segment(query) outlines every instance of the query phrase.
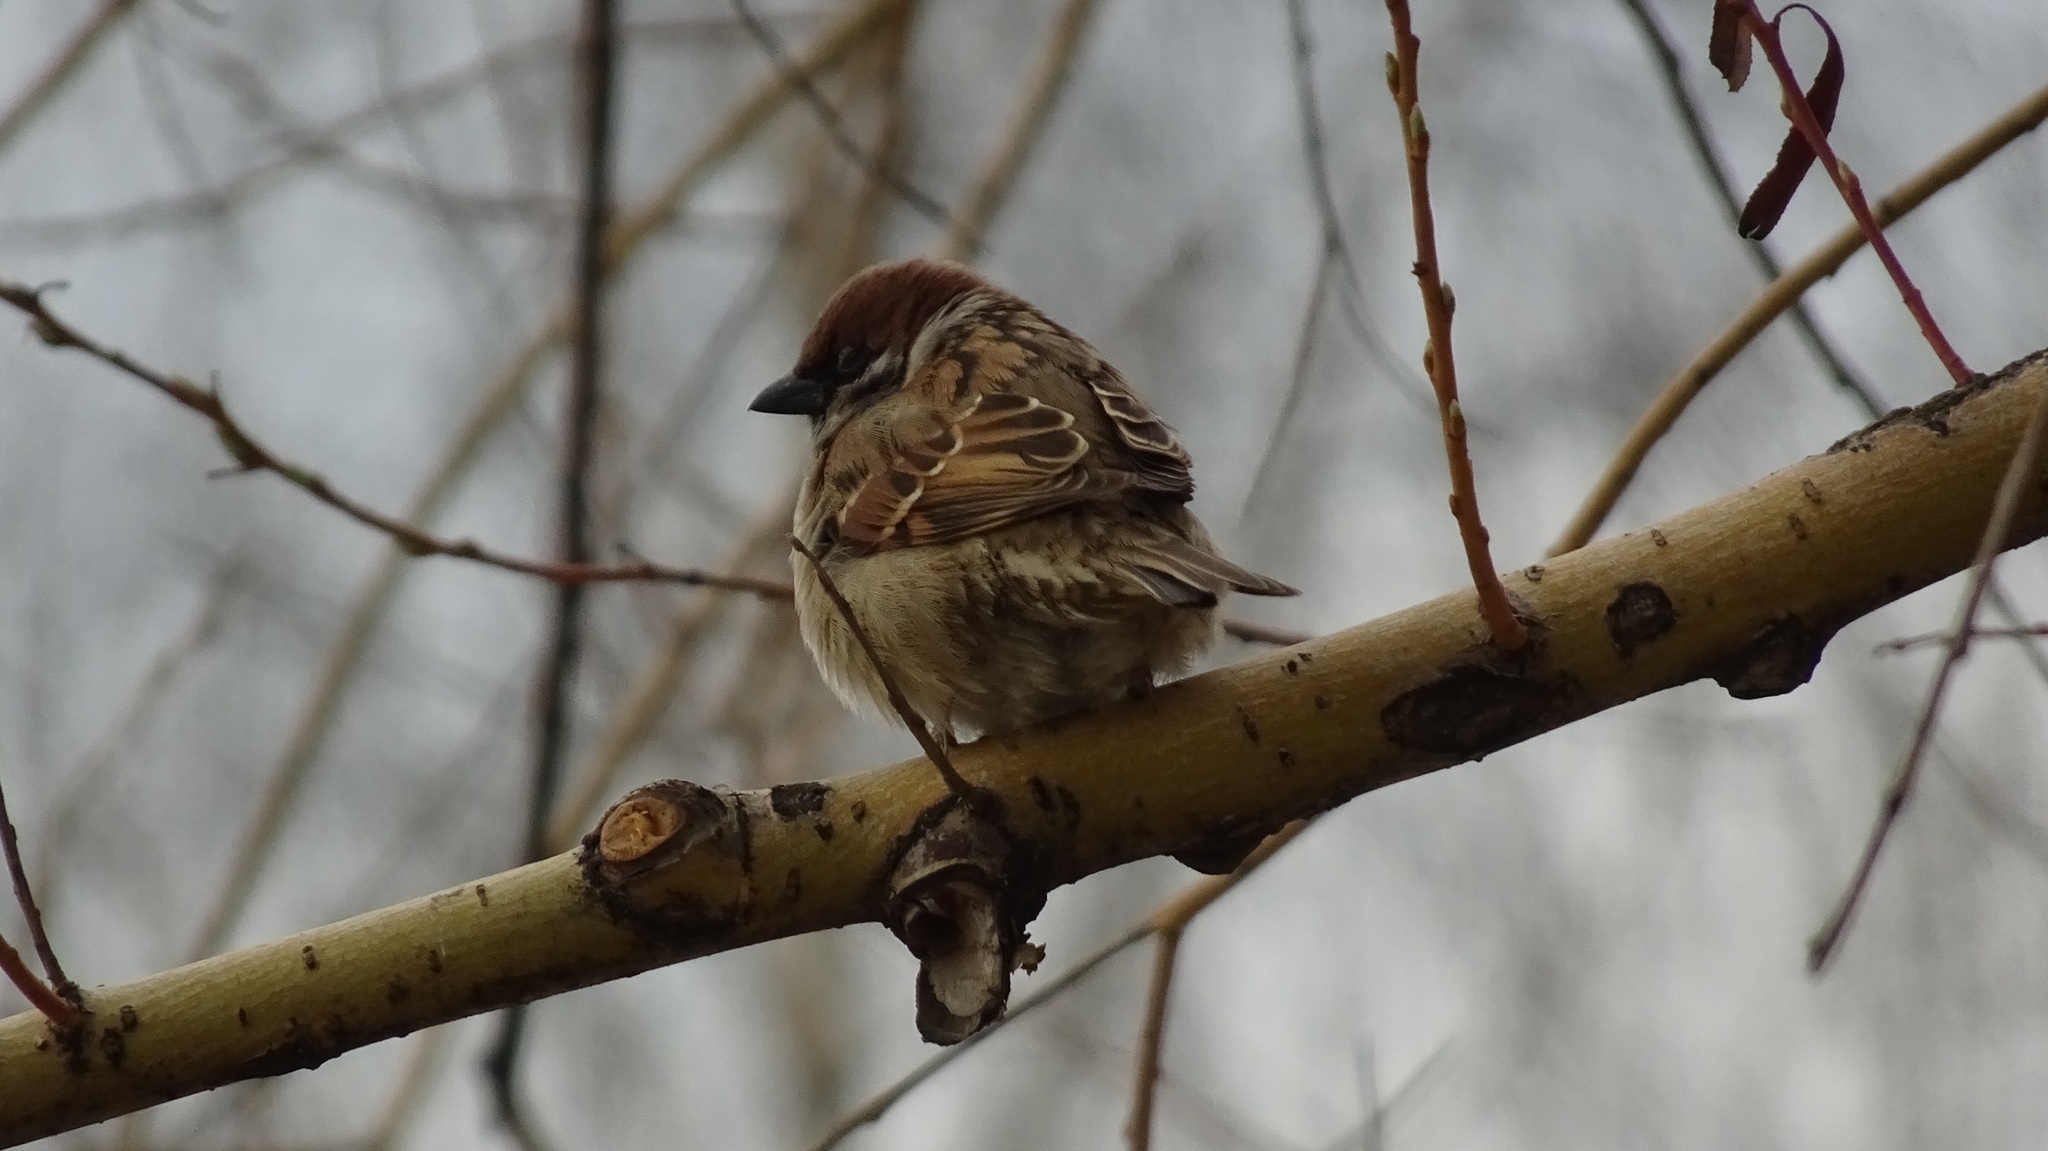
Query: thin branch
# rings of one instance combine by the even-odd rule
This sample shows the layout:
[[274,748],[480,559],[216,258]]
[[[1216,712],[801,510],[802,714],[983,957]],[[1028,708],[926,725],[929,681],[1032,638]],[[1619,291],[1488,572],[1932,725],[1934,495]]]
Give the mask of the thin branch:
[[74,1026],[81,1017],[79,1010],[53,991],[26,964],[19,953],[4,937],[0,937],[0,974],[4,974],[36,1011],[43,1015],[52,1026],[61,1030]]
[[1173,979],[1182,932],[1176,928],[1156,932],[1154,963],[1137,1044],[1132,1104],[1125,1131],[1126,1140],[1131,1151],[1149,1151],[1169,993]]
[[[1738,229],[1742,212],[1741,198],[1723,157],[1684,78],[1680,55],[1671,39],[1651,11],[1648,0],[1620,0],[1634,20],[1652,56],[1694,156],[1731,229]],[[1853,397],[1871,420],[1880,417],[1886,408],[1871,389],[1855,372],[1821,330],[1804,299],[1795,302],[1787,313],[1806,345],[1838,387]],[[1766,282],[1777,280],[1783,270],[1765,243],[1756,240],[1742,245]]]
[[832,1151],[859,1129],[881,1119],[902,1098],[993,1035],[1055,999],[1093,973],[1106,962],[1148,938],[1152,932],[1148,925],[1137,926],[1082,958],[1060,975],[1046,982],[1029,997],[1011,1006],[1006,1014],[961,1041],[934,1054],[909,1073],[875,1095],[858,1108],[843,1117],[806,1151]]
[[1164,901],[1133,928],[1076,962],[1065,972],[1036,989],[1030,997],[1012,1006],[1004,1016],[957,1044],[946,1048],[842,1118],[809,1151],[831,1151],[857,1130],[882,1118],[903,1097],[988,1037],[1074,987],[1104,963],[1171,925],[1182,932],[1190,921],[1261,866],[1305,828],[1309,821],[1297,820],[1264,840],[1228,875],[1204,876]]
[[48,979],[47,985],[30,972],[18,953],[0,938],[0,968],[37,1010],[41,1011],[54,1027],[65,1028],[79,1022],[79,988],[66,975],[50,943],[22,861],[15,829],[7,810],[4,788],[0,788],[0,845],[16,898],[29,932],[32,944]]
[[[1554,557],[1584,546],[1601,526],[1655,444],[1671,429],[1689,404],[1737,354],[1816,283],[1837,271],[1867,240],[1861,226],[1852,223],[1760,291],[1688,364],[1678,371],[1640,417],[1547,555]],[[1906,216],[1942,189],[1963,177],[2011,142],[2048,120],[2048,86],[2042,87],[1880,199],[1872,209],[1876,222],[1886,226]]]
[[88,336],[57,318],[42,301],[46,290],[0,280],[0,300],[26,313],[36,334],[50,347],[77,349],[145,383],[173,401],[209,420],[234,464],[229,473],[273,473],[356,522],[388,536],[402,550],[413,557],[440,556],[456,558],[572,586],[600,582],[664,582],[772,596],[785,593],[781,584],[742,576],[729,576],[638,560],[615,564],[537,560],[503,553],[467,539],[446,539],[400,518],[384,513],[336,489],[321,475],[276,453],[257,439],[233,416],[217,389],[200,387],[184,378],[157,371]]
[[999,143],[986,160],[936,252],[941,259],[966,260],[982,249],[987,231],[1013,189],[1017,177],[1040,140],[1051,113],[1065,89],[1099,0],[1068,0],[1055,18],[1053,27]]
[[1467,443],[1466,422],[1459,402],[1451,335],[1454,300],[1449,287],[1441,280],[1427,176],[1431,140],[1419,103],[1418,73],[1419,39],[1413,34],[1407,0],[1386,0],[1394,32],[1395,52],[1387,57],[1387,80],[1399,117],[1403,138],[1416,245],[1414,270],[1421,292],[1430,337],[1424,352],[1424,366],[1437,395],[1451,482],[1450,508],[1457,523],[1477,595],[1479,609],[1498,648],[1518,651],[1527,641],[1527,631],[1517,616],[1495,569],[1477,499],[1476,482]]
[[[1720,0],[1739,5],[1744,11],[1746,24],[1771,65],[1781,87],[1781,107],[1827,171],[1863,233],[1891,278],[1925,339],[1958,387],[1968,383],[1974,376],[1938,326],[1915,283],[1910,279],[1864,196],[1859,177],[1835,154],[1825,129],[1820,126],[1784,50],[1775,22],[1765,20],[1753,0]],[[1800,8],[1813,11],[1800,3],[1787,8]]]
[[788,76],[796,93],[813,111],[834,147],[871,179],[890,190],[920,215],[939,227],[950,229],[954,223],[952,214],[938,200],[914,186],[888,166],[884,157],[868,152],[854,137],[837,109],[823,94],[809,76],[795,67],[777,34],[753,12],[746,0],[731,0],[735,13],[777,70]]
[[2048,391],[2044,391],[2010,460],[1996,494],[1942,662],[1937,669],[1908,748],[1881,805],[1880,812],[1848,886],[1836,908],[1809,944],[1809,969],[1820,973],[1835,955],[1868,885],[1881,850],[1903,811],[1936,728],[1939,713],[1954,672],[1968,653],[1973,638],[1975,617],[1983,601],[1995,561],[2012,534],[2014,521],[2028,488],[2038,483],[2048,439]]
[[20,131],[76,73],[119,20],[135,7],[137,0],[104,0],[100,7],[85,19],[44,68],[0,115],[0,149],[4,149]]
[[[1874,654],[1899,653],[1918,647],[1954,641],[1952,634],[1947,632],[1937,632],[1894,639],[1877,645],[1873,649]],[[2048,624],[2018,627],[1990,628],[1973,628],[1970,635],[1972,641],[1983,639],[2027,639],[2048,636]]]
[[889,703],[954,795],[970,802],[980,793],[960,775],[942,741],[910,705],[897,684],[892,672],[880,655],[851,605],[844,597],[818,555],[799,537],[791,535],[790,545],[809,562],[826,595],[840,615],[883,684]]
[[[584,161],[575,257],[570,290],[574,320],[568,388],[563,407],[563,449],[560,464],[557,545],[563,564],[580,565],[590,562],[590,491],[603,362],[604,245],[611,215],[617,25],[617,0],[584,0],[576,51],[581,93],[580,143]],[[573,582],[556,585],[548,647],[542,659],[536,695],[534,756],[531,768],[523,854],[529,862],[550,855],[549,828],[571,736],[572,699],[583,640],[584,587]],[[498,1121],[528,1151],[543,1147],[519,1087],[518,1066],[529,1013],[523,1004],[505,1013],[498,1041],[483,1061]]]

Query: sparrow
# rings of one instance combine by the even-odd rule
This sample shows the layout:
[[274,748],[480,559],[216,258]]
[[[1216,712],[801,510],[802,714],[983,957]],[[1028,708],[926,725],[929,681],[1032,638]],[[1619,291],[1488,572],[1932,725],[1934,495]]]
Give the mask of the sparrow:
[[851,709],[890,716],[884,673],[938,738],[949,743],[975,735],[1005,735],[1060,716],[1147,693],[1162,679],[1176,675],[1214,640],[1216,604],[1229,591],[1288,597],[1295,589],[1222,559],[1188,506],[1194,490],[1188,455],[1174,434],[1092,346],[1030,304],[958,264],[911,258],[856,272],[830,299],[804,341],[793,370],[758,394],[751,411],[808,416],[813,438],[792,529],[847,601],[887,672],[877,670],[824,588],[811,559],[791,549],[800,632],[824,679]]

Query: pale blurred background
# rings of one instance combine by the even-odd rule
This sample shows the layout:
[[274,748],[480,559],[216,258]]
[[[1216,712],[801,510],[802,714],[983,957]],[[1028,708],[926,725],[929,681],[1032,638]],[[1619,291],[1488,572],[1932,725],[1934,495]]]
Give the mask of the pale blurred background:
[[[1834,970],[1810,979],[1803,950],[1849,873],[1936,657],[1872,655],[1875,643],[1947,622],[1953,581],[1878,613],[1837,637],[1811,686],[1754,704],[1693,684],[1463,767],[1360,798],[1326,820],[1191,928],[1171,1008],[1156,1146],[1171,1148],[2013,1148],[2048,1142],[2048,683],[2012,644],[1987,644],[1965,669],[1932,765]],[[0,336],[0,766],[66,964],[86,984],[129,980],[185,961],[223,900],[261,798],[294,762],[302,779],[218,944],[249,943],[410,897],[518,862],[532,753],[531,698],[553,596],[538,582],[445,559],[412,562],[370,626],[356,609],[387,545],[271,477],[208,479],[226,460],[207,426],[96,362],[43,349],[10,314]],[[217,382],[255,432],[379,508],[405,510],[570,288],[577,157],[571,3],[140,0],[40,112],[0,145],[0,278],[65,282],[59,313],[151,364]],[[1098,344],[1182,432],[1198,463],[1197,509],[1232,556],[1302,587],[1298,601],[1238,603],[1246,617],[1301,630],[1332,630],[1457,587],[1465,578],[1418,356],[1422,333],[1380,4],[1315,0],[1305,14],[1329,182],[1361,290],[1341,274],[1298,354],[1322,247],[1283,0],[1100,0],[1050,119],[987,235],[984,268]],[[1483,506],[1504,568],[1538,559],[1645,401],[1760,283],[1689,153],[1646,44],[1621,1],[1416,0],[1440,229]],[[801,422],[747,413],[837,279],[867,260],[932,249],[942,230],[832,149],[813,109],[792,101],[689,192],[637,250],[610,295],[596,540],[665,561],[777,575]],[[518,1081],[537,1134],[553,1147],[795,1149],[928,1055],[913,1030],[910,957],[873,925],[724,954],[540,1003]],[[742,787],[836,774],[912,754],[909,738],[844,714],[819,685],[781,607],[657,585],[594,589],[567,773],[578,778],[634,685],[665,649],[679,661],[656,725],[600,794],[666,775]],[[499,1025],[481,1018],[48,1142],[66,1148],[508,1147],[478,1066]],[[849,1145],[865,1149],[1119,1146],[1148,960],[1140,947],[946,1070]],[[1833,0],[1850,74],[1834,139],[1877,194],[2048,80],[2048,18],[2038,0]],[[1064,2],[917,4],[818,81],[854,136],[941,203],[958,205],[1003,136]],[[2048,344],[2048,137],[2025,137],[1892,233],[1962,355],[1984,371]],[[1712,386],[1624,497],[1609,531],[1656,520],[1818,450],[1867,419],[1781,322]],[[722,2],[626,3],[616,164],[621,213],[639,209],[775,69]],[[553,352],[490,420],[432,524],[528,555],[551,549],[566,356]],[[1886,405],[1916,402],[1947,382],[1867,252],[1810,297],[1820,324]],[[1652,4],[1741,180],[1763,172],[1784,129],[1767,77],[1732,97],[1704,64],[1708,0]],[[1125,928],[1192,873],[1156,860],[1055,892],[1034,932],[1051,950],[1041,981]],[[98,4],[0,2],[0,109],[7,106]],[[1847,219],[1825,183],[1809,183],[1770,245],[1789,262]],[[760,12],[795,56],[852,9],[761,1]],[[2048,617],[2048,564],[2037,545],[2001,568],[2023,614]],[[348,638],[364,642],[318,725],[306,713]],[[1789,39],[1810,69],[1819,38],[1795,18]]]

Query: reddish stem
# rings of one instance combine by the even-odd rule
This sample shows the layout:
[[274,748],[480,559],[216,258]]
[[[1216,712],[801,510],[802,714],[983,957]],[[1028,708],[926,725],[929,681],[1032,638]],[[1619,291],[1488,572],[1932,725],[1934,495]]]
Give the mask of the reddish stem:
[[1944,335],[1872,213],[1857,177],[1837,156],[1805,96],[1797,76],[1783,48],[1776,25],[1764,19],[1754,0],[1742,0],[1745,6],[1744,19],[1776,75],[1783,94],[1785,111],[1832,179],[1861,230],[1895,284],[1923,336],[1958,387],[1969,383],[1974,375]]
[[1418,105],[1419,38],[1413,34],[1407,0],[1387,0],[1397,50],[1389,58],[1388,82],[1401,122],[1416,244],[1414,271],[1421,291],[1429,336],[1423,362],[1438,399],[1451,485],[1450,508],[1458,526],[1481,613],[1497,646],[1510,652],[1526,644],[1528,632],[1515,613],[1491,559],[1489,535],[1480,514],[1465,422],[1459,402],[1451,335],[1454,302],[1440,275],[1427,177],[1430,138]]
[[0,937],[0,969],[36,1010],[43,1014],[52,1026],[59,1029],[69,1028],[77,1023],[80,1017],[79,1010],[60,996],[33,973],[17,950]]

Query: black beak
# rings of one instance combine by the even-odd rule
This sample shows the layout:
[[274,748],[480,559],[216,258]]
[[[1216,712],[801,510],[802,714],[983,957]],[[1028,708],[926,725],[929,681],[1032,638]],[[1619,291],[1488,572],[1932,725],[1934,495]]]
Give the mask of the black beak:
[[823,415],[828,398],[825,388],[817,382],[792,374],[775,381],[760,393],[749,406],[750,410],[764,413],[814,416]]

